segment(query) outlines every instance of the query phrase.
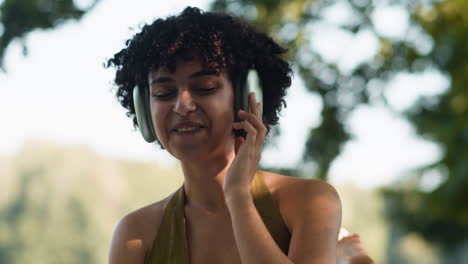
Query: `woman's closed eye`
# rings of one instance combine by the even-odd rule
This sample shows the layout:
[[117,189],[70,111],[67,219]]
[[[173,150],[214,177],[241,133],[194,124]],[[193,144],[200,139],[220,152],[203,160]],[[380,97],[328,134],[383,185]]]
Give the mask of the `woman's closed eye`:
[[[177,91],[172,91],[168,92],[157,92],[152,94],[152,97],[156,99],[162,100],[166,100],[170,99],[177,94]],[[203,88],[196,88],[192,90],[198,95],[208,95],[216,91],[219,88],[216,86],[211,86],[213,87]]]
[[166,92],[168,93],[156,92],[158,93],[154,93],[153,92],[152,97],[156,99],[160,99],[164,100],[166,99],[170,99],[173,94],[175,94],[175,92]]
[[205,94],[209,94],[215,91],[218,88],[215,86],[207,88],[197,88],[196,91],[201,94],[203,95]]

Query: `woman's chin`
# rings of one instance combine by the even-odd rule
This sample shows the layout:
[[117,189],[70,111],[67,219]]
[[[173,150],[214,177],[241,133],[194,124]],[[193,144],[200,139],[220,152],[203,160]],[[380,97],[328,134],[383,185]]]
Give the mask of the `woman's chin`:
[[209,153],[209,151],[207,147],[209,145],[206,143],[203,144],[195,142],[191,142],[183,143],[179,142],[176,144],[171,144],[169,148],[167,148],[168,152],[177,159],[183,161],[190,161],[188,160],[198,161],[202,159],[206,158]]
[[208,142],[203,144],[193,144],[189,145],[177,144],[172,144],[170,148],[171,149],[167,149],[172,156],[181,161],[188,161],[199,162],[203,160],[218,159],[224,157],[229,156],[229,154],[224,146],[218,146],[218,148],[214,147]]

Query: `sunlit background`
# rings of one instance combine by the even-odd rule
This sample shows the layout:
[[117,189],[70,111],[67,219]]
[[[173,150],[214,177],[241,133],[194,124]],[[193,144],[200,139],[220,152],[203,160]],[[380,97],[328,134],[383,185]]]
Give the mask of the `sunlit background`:
[[[463,1],[415,1],[411,4],[394,1],[350,0],[324,1],[142,1],[104,0],[56,1],[0,0],[1,67],[5,70],[0,75],[0,233],[0,263],[105,263],[112,231],[119,218],[127,213],[164,197],[181,185],[182,177],[177,161],[158,147],[145,142],[112,94],[114,70],[103,68],[104,61],[124,47],[124,42],[139,30],[144,23],[150,23],[156,18],[179,13],[186,5],[229,11],[255,21],[260,28],[291,49],[289,55],[295,70],[292,86],[289,90],[276,136],[272,135],[262,154],[261,167],[297,176],[327,180],[337,188],[343,201],[343,227],[360,234],[365,248],[377,263],[467,263],[468,208],[448,210],[446,205],[458,204],[467,188],[468,165],[462,166],[446,153],[451,149],[467,161],[468,129],[468,94],[461,84],[466,77],[459,72],[467,69],[467,43],[464,37],[468,27],[468,4]],[[21,6],[10,8],[15,2],[39,8],[35,12],[58,12],[58,2],[73,2],[78,9],[90,9],[77,19],[58,19],[53,25],[31,28],[15,35],[15,21],[33,21],[34,13],[19,12]],[[422,104],[427,111],[436,113],[423,121],[414,115]],[[426,217],[421,208],[429,208],[441,214]],[[440,191],[450,179],[457,179],[450,189]],[[443,198],[425,200],[431,193]],[[455,114],[441,102],[448,100]],[[445,35],[441,25],[454,30]]]

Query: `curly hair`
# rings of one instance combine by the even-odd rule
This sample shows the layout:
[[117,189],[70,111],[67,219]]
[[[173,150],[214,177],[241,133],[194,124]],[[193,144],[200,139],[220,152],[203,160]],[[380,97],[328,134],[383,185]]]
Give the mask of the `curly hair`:
[[[245,74],[250,69],[256,69],[263,92],[263,121],[269,133],[271,126],[278,124],[279,116],[282,106],[286,107],[285,97],[287,88],[291,85],[291,76],[292,72],[289,64],[280,57],[286,50],[265,34],[256,30],[253,26],[237,17],[222,13],[206,12],[194,7],[186,7],[181,14],[163,19],[157,19],[152,24],[143,26],[140,33],[136,34],[125,42],[126,47],[107,60],[106,68],[112,66],[116,68],[116,73],[114,82],[117,87],[116,97],[120,104],[129,111],[125,114],[132,119],[134,128],[138,127],[133,101],[133,90],[136,85],[149,89],[147,80],[149,72],[165,66],[174,73],[177,56],[189,61],[191,52],[195,51],[204,67],[219,72],[227,69],[228,76],[234,87],[236,87],[236,81],[241,80],[240,74]],[[161,143],[157,140],[160,146],[164,148]]]

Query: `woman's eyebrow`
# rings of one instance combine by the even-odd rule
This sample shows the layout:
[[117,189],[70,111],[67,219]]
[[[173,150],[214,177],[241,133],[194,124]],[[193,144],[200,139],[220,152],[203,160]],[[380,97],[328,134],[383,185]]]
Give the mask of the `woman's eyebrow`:
[[220,74],[213,70],[203,70],[201,71],[196,72],[192,74],[191,74],[189,78],[195,78],[209,75],[213,75],[217,76]]
[[[218,76],[220,74],[215,71],[211,70],[201,70],[190,75],[189,77],[190,79],[195,78],[212,75]],[[150,84],[151,85],[158,83],[173,82],[175,80],[169,77],[159,77],[157,78],[152,80]]]
[[174,79],[173,79],[169,77],[159,77],[155,79],[154,78],[151,82],[151,85],[158,83],[170,82],[174,82]]
[[[191,79],[206,76],[212,75],[219,76],[219,75],[220,74],[215,71],[206,70],[202,70],[191,74],[189,77]],[[152,80],[150,85],[157,83],[174,82],[174,79],[173,79],[169,77],[159,77],[153,80]]]

